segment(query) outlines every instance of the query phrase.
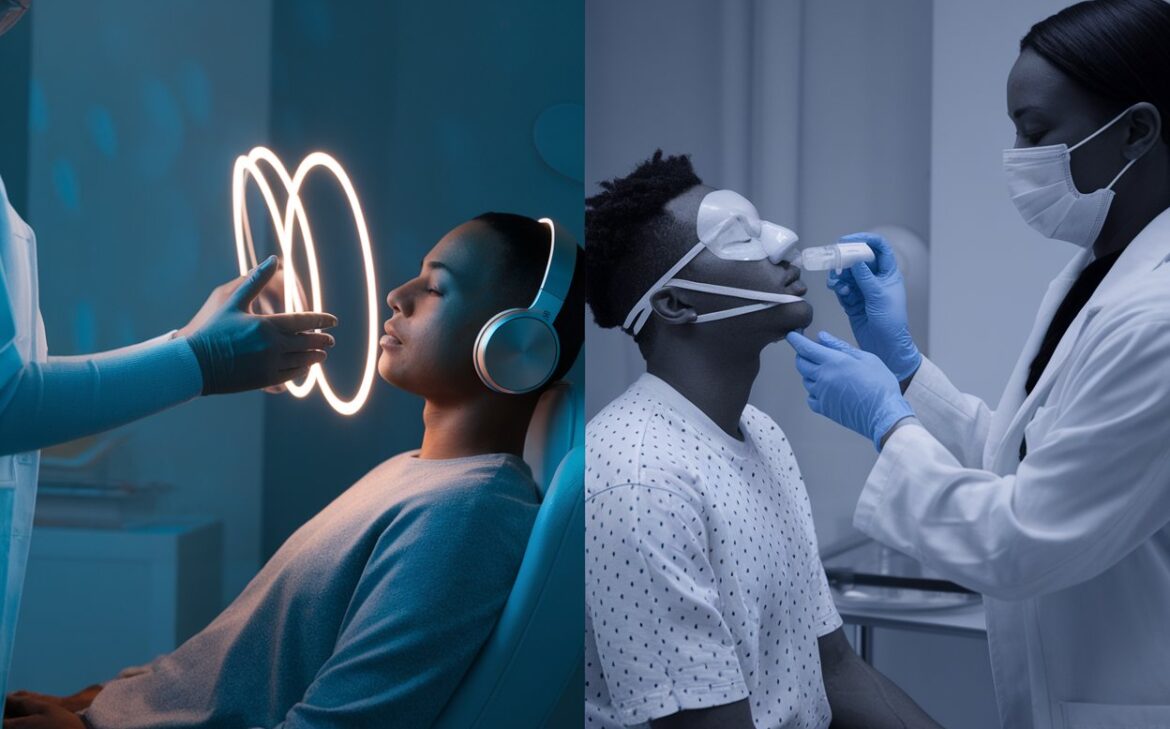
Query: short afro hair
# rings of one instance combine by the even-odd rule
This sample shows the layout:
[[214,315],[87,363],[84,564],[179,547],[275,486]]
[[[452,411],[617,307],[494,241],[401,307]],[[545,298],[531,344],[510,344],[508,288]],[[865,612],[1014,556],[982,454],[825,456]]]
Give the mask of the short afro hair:
[[665,156],[659,148],[651,158],[641,163],[627,176],[602,182],[600,193],[586,199],[585,225],[587,281],[586,298],[598,326],[605,328],[620,326],[635,303],[676,260],[676,253],[662,243],[661,235],[668,220],[665,204],[703,182],[695,173],[688,155]]
[[[507,243],[507,268],[516,271],[515,276],[509,279],[508,286],[518,284],[528,298],[520,306],[527,306],[535,295],[541,282],[550,253],[550,240],[548,227],[536,219],[512,213],[486,212],[472,219],[487,226]],[[576,361],[584,340],[585,272],[583,251],[578,247],[577,260],[563,305],[553,323],[560,345],[560,356],[557,366],[548,382],[552,383],[564,377]]]

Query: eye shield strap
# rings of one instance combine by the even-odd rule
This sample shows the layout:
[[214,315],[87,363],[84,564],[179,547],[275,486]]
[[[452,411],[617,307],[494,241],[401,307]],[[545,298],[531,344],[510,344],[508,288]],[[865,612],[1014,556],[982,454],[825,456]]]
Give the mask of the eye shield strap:
[[801,297],[785,294],[772,293],[673,278],[684,266],[692,260],[706,247],[703,242],[699,242],[660,278],[632,308],[623,324],[623,329],[636,336],[644,326],[653,311],[651,300],[654,294],[667,287],[673,287],[701,292],[754,300],[759,302],[743,306],[699,315],[692,323],[701,323],[716,321],[767,309],[781,304],[802,301]]
[[652,312],[651,297],[660,290],[684,267],[692,260],[707,246],[701,240],[686,254],[662,275],[632,307],[623,324],[622,328],[635,336],[640,332]]

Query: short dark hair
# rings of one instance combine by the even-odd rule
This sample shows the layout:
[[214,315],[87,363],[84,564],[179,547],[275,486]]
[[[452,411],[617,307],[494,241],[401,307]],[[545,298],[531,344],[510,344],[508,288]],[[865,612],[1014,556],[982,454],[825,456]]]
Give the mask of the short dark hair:
[[1164,0],[1087,0],[1070,6],[1035,24],[1021,40],[1020,50],[1032,49],[1082,86],[1109,102],[1115,103],[1118,112],[1131,105],[1144,101],[1155,105],[1162,118],[1162,139],[1170,145],[1170,4]]
[[597,324],[603,328],[620,327],[632,306],[677,259],[677,252],[662,244],[660,234],[668,218],[665,207],[668,202],[702,182],[693,169],[689,155],[664,156],[660,148],[651,158],[640,163],[629,175],[602,182],[600,193],[586,199],[585,224],[587,275],[586,298]]
[[[550,239],[548,227],[536,219],[512,213],[486,212],[472,219],[485,224],[507,242],[507,269],[517,271],[515,278],[509,280],[522,288],[529,298],[521,305],[527,305],[535,295],[543,276],[550,254]],[[578,247],[577,260],[564,303],[553,323],[560,343],[560,360],[549,381],[554,382],[565,376],[578,357],[584,338],[584,309],[585,271],[583,251]]]

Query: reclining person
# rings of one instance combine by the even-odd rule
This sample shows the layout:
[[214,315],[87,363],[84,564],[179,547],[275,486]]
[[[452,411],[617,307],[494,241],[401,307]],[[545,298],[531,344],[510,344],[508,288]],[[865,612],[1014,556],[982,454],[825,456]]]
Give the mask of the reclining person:
[[[423,259],[420,274],[390,292],[378,371],[388,383],[425,398],[422,448],[394,456],[371,471],[297,531],[280,548],[232,604],[206,628],[172,652],[104,684],[64,699],[20,692],[9,697],[7,727],[89,727],[99,729],[150,727],[262,727],[336,729],[431,727],[490,634],[513,585],[538,508],[539,492],[522,454],[527,428],[544,385],[523,395],[493,391],[479,375],[472,356],[481,327],[499,311],[531,304],[550,260],[551,225],[518,215],[489,212],[453,229]],[[561,378],[574,362],[582,343],[584,323],[583,267],[575,263],[576,243],[561,248],[563,306],[553,322],[561,352],[548,382]]]
[[795,234],[759,219],[752,204],[734,192],[702,186],[687,157],[663,157],[661,150],[627,176],[604,183],[602,192],[586,201],[587,300],[599,327],[620,326],[635,338],[648,371],[589,422],[586,432],[586,726],[592,729],[635,727],[788,728],[937,726],[903,692],[857,657],[844,637],[819,556],[808,496],[790,445],[775,421],[747,403],[766,346],[811,323],[812,315],[798,271],[784,256]]

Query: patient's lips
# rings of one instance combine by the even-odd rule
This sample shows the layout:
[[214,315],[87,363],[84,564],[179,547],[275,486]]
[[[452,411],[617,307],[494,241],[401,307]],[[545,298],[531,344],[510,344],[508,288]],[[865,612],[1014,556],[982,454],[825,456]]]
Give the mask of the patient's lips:
[[380,344],[383,349],[402,346],[402,341],[395,330],[391,326],[388,319],[384,325],[385,336],[381,337]]
[[800,280],[801,272],[799,268],[794,266],[789,269],[789,272],[784,281],[784,286],[785,292],[797,296],[804,296],[808,291],[807,286]]

